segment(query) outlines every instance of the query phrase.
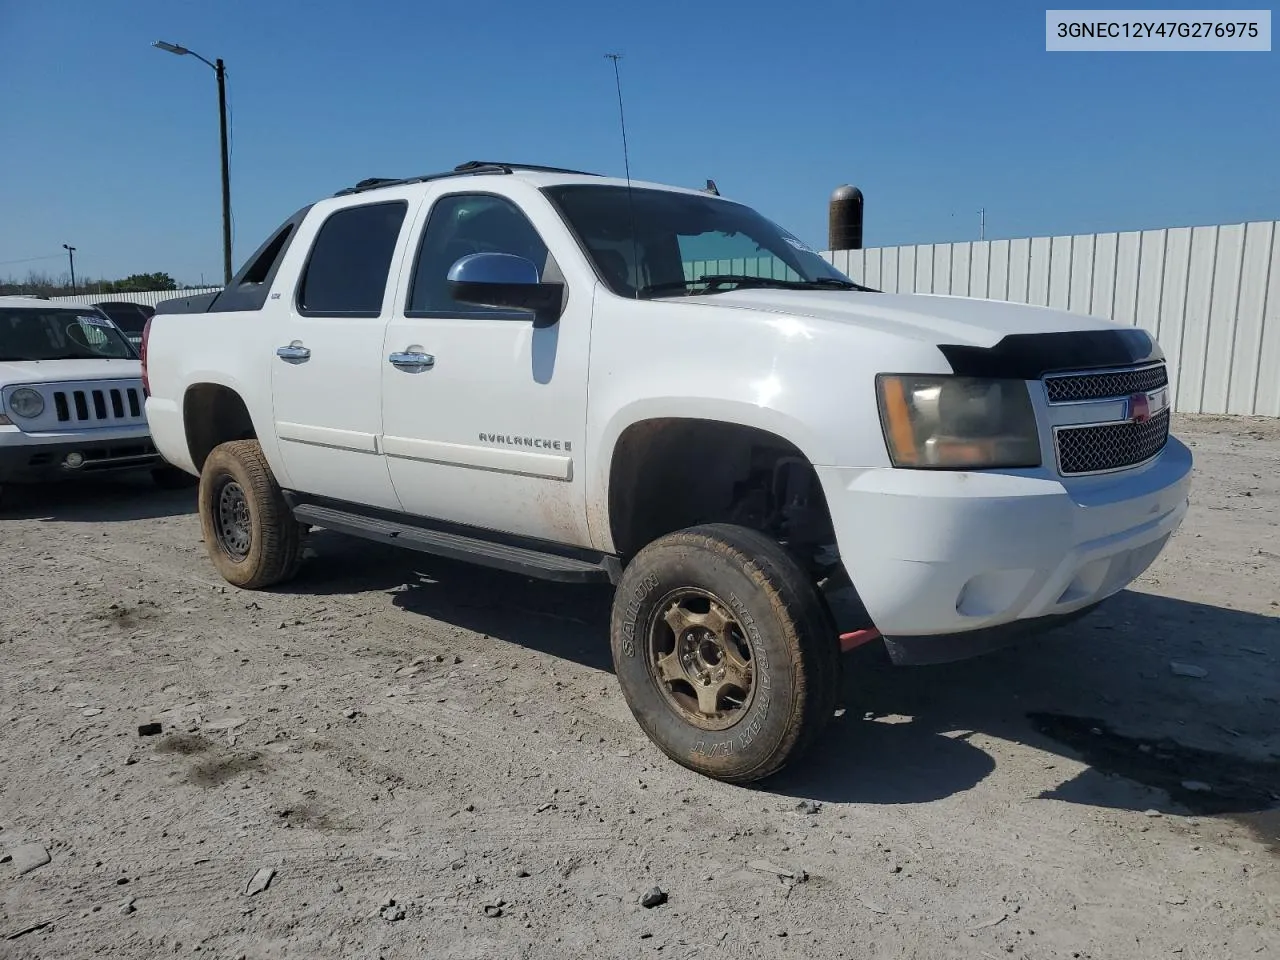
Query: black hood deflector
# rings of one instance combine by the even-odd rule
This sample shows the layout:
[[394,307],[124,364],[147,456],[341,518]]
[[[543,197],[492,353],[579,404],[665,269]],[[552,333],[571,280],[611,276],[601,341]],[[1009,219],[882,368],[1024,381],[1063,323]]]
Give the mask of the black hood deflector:
[[1164,355],[1151,336],[1141,328],[1126,329],[1015,334],[1007,335],[992,347],[979,347],[968,345],[942,344],[938,347],[957,375],[974,377],[1037,380],[1047,373],[1131,366],[1163,360]]

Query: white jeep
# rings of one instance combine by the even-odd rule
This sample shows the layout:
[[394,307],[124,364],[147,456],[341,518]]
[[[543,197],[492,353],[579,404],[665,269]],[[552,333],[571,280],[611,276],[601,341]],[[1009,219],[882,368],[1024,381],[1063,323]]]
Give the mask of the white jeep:
[[221,293],[161,303],[143,338],[148,420],[165,459],[200,478],[200,515],[211,560],[230,583],[256,590],[294,576],[310,525],[548,579],[615,584],[611,645],[620,686],[640,726],[673,760],[714,777],[743,782],[773,774],[812,741],[834,711],[844,648],[881,636],[897,662],[955,659],[1080,615],[1127,585],[1153,561],[1186,513],[1192,462],[1188,449],[1169,435],[1169,388],[1161,350],[1145,332],[1049,309],[973,299],[882,294],[853,283],[803,243],[747,206],[703,192],[517,164],[470,163],[440,175],[363,182],[299,211],[272,234]]
[[38,298],[0,296],[0,491],[7,484],[35,483],[114,472],[151,469],[157,483],[166,487],[182,485],[189,478],[166,465],[152,444],[146,419],[139,358],[126,337],[105,314],[93,307],[66,305]]

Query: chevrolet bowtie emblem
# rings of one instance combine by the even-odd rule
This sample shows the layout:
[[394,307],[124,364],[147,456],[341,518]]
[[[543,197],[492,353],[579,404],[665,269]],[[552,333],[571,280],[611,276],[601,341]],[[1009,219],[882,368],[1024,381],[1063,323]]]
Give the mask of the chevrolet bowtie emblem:
[[1129,419],[1135,423],[1145,423],[1151,419],[1151,407],[1149,395],[1144,393],[1135,393],[1130,396],[1128,401]]

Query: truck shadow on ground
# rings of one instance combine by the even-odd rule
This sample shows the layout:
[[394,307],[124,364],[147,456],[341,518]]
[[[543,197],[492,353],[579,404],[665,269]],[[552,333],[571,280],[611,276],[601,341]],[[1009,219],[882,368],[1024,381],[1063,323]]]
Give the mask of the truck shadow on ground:
[[926,667],[893,667],[878,646],[845,657],[846,717],[834,724],[816,748],[822,765],[803,764],[768,785],[774,792],[820,799],[899,803],[927,799],[934,783],[967,779],[958,770],[1027,762],[1003,755],[1000,742],[1019,743],[1089,765],[1084,771],[1059,780],[1042,758],[1034,763],[1034,781],[1059,782],[1034,794],[1040,798],[1111,808],[1197,814],[1248,814],[1271,810],[1280,800],[1280,669],[1280,619],[1126,590],[1086,617],[1055,632],[970,661]]
[[[1280,619],[1127,590],[1084,618],[1057,631],[973,660],[927,667],[893,667],[878,644],[845,655],[842,716],[834,721],[807,758],[759,788],[779,795],[832,802],[910,804],[934,801],[975,787],[1002,764],[1032,764],[1041,799],[1120,809],[1240,816],[1270,835],[1280,826],[1273,813],[1280,791]],[[603,588],[552,584],[368,544],[337,543],[321,532],[305,591],[390,590],[395,605],[417,614],[603,671],[612,671],[608,634],[611,593]],[[1033,760],[1001,746],[1019,743],[1041,751]],[[1060,776],[1054,756],[1087,764],[1082,773],[1067,761]]]
[[36,485],[6,485],[0,493],[0,520],[25,520],[110,523],[163,518],[194,514],[196,510],[196,488],[167,490],[158,488],[147,473],[109,477],[98,477]]

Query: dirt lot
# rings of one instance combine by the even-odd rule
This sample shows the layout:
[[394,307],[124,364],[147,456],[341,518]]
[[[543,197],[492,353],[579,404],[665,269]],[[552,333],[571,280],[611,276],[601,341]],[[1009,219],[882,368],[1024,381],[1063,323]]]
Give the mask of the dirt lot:
[[[190,493],[158,493],[145,482],[30,493],[0,512],[0,858],[0,939],[0,957],[464,957],[1231,958],[1280,956],[1280,816],[1269,812],[1280,792],[1280,423],[1199,418],[1178,425],[1199,456],[1192,514],[1163,557],[1134,589],[1057,635],[960,665],[892,669],[875,648],[846,657],[845,712],[806,763],[765,788],[739,789],[702,779],[665,761],[633,724],[609,671],[606,591],[548,585],[319,534],[303,577],[286,591],[251,595],[220,584],[205,558]],[[245,885],[263,867],[276,871],[265,891],[247,896]],[[670,900],[649,910],[637,901],[656,884]],[[138,725],[159,721],[164,733],[142,738]]]

